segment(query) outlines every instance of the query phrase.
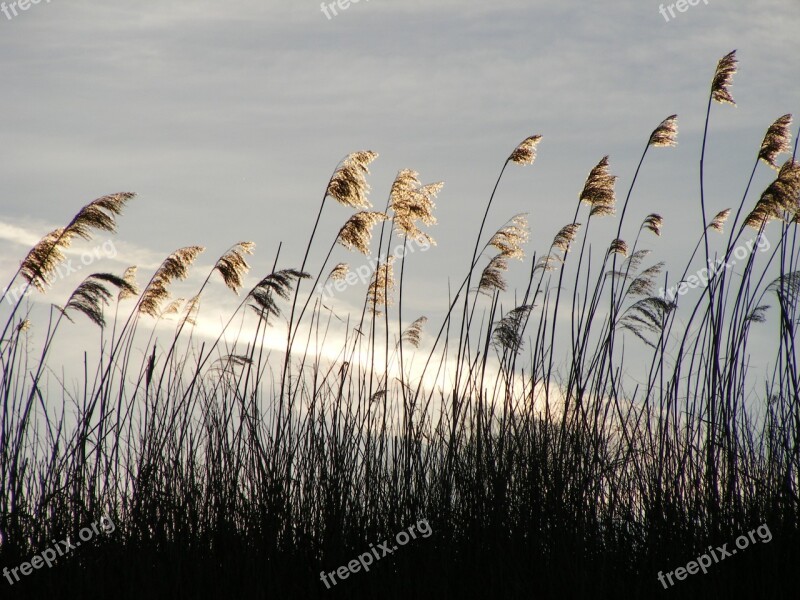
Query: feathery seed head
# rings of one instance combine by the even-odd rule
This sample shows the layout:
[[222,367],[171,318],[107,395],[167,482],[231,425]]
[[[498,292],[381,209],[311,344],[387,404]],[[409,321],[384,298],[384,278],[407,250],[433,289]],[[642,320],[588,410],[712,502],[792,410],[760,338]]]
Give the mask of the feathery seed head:
[[614,213],[615,197],[614,185],[616,180],[616,176],[610,174],[608,170],[609,161],[606,155],[591,171],[587,179],[583,190],[580,196],[580,200],[588,204],[592,207],[591,216],[606,216]]
[[656,235],[659,236],[661,235],[661,230],[663,222],[663,218],[659,215],[654,213],[647,216],[642,224],[642,228],[648,229]]
[[427,322],[427,317],[423,316],[414,321],[401,335],[401,342],[408,342],[415,348],[419,348],[422,329]]
[[168,285],[175,279],[184,280],[188,275],[190,266],[205,248],[198,246],[191,246],[177,249],[165,259],[141,295],[138,312],[151,316],[155,318],[159,316],[161,304],[169,298]]
[[724,232],[723,226],[725,222],[729,216],[731,209],[726,209],[721,211],[713,218],[711,222],[708,226],[709,229],[722,233]]
[[132,193],[119,193],[101,197],[84,206],[66,227],[57,229],[48,234],[31,249],[21,265],[21,275],[34,287],[41,292],[45,291],[46,284],[53,274],[57,265],[66,259],[62,251],[69,247],[76,236],[90,241],[92,229],[113,232],[117,229],[115,217],[119,215],[127,202],[136,195]]
[[792,114],[786,114],[776,120],[768,129],[763,140],[759,154],[759,158],[776,170],[780,169],[775,160],[780,154],[791,151],[791,133],[790,129],[792,121]]
[[334,173],[330,180],[325,194],[332,197],[343,205],[355,208],[370,208],[371,204],[367,197],[370,188],[365,177],[369,174],[368,165],[378,157],[377,153],[370,151],[358,151],[347,156]]
[[344,279],[349,271],[349,267],[347,263],[341,263],[337,264],[331,271],[328,278],[335,281]]
[[501,253],[493,257],[484,269],[481,276],[478,286],[478,291],[490,295],[496,290],[503,291],[507,290],[507,285],[502,273],[508,270],[508,266],[507,257]]
[[310,278],[310,274],[294,269],[284,269],[270,274],[265,277],[249,292],[248,297],[252,299],[254,303],[249,306],[263,319],[269,324],[269,316],[278,316],[282,313],[275,300],[275,295],[287,301],[290,296],[293,280]]
[[722,104],[727,103],[735,106],[736,104],[729,91],[733,76],[737,70],[736,50],[734,50],[719,60],[712,83],[711,90],[713,100]]
[[620,254],[627,257],[628,253],[628,248],[627,243],[623,240],[618,238],[613,240],[608,250],[609,254],[614,253]]
[[534,163],[536,156],[537,147],[542,137],[541,135],[534,135],[527,138],[520,143],[508,158],[508,161],[521,165],[530,165]]
[[566,254],[570,249],[571,245],[575,239],[581,225],[580,223],[571,223],[561,228],[553,240],[552,247],[560,250]]
[[49,233],[36,244],[29,252],[21,264],[21,274],[25,280],[39,291],[44,293],[47,283],[54,273],[57,266],[66,258],[62,250],[70,245],[70,238],[64,236],[64,228],[59,228]]
[[548,254],[540,258],[535,267],[534,270],[542,270],[546,272],[558,270],[557,269],[559,265],[565,261],[562,258],[555,254]]
[[392,186],[390,194],[390,207],[394,213],[394,223],[399,234],[411,239],[435,244],[434,240],[427,234],[421,231],[415,222],[420,221],[426,225],[432,225],[436,223],[436,219],[433,215],[434,204],[433,200],[442,188],[444,184],[440,182],[424,185],[420,183],[417,172],[407,169],[403,169],[398,174]]
[[124,271],[123,278],[129,287],[121,288],[118,296],[118,300],[121,300],[138,295],[139,291],[136,281],[137,266],[131,266]]
[[673,147],[677,145],[677,136],[678,132],[677,115],[671,115],[660,124],[652,133],[649,140],[649,145],[656,147]]
[[83,314],[100,327],[104,327],[105,321],[103,314],[103,309],[111,300],[112,294],[105,284],[112,284],[121,290],[126,289],[133,294],[133,289],[123,278],[107,273],[96,273],[89,276],[74,290],[62,312],[68,318],[67,311],[74,310]]
[[525,255],[521,245],[528,241],[529,235],[527,218],[525,214],[518,214],[511,219],[508,224],[501,228],[493,235],[488,244],[499,250],[502,256],[506,258],[517,258],[521,260]]
[[214,269],[220,273],[226,286],[238,295],[240,289],[243,284],[243,278],[249,271],[250,267],[244,257],[245,254],[252,255],[255,245],[253,242],[239,242],[221,257],[219,259],[215,265]]
[[516,353],[521,351],[523,344],[523,327],[531,310],[533,309],[533,305],[523,305],[513,309],[499,321],[493,332],[493,341],[496,347],[502,350],[507,350]]
[[387,261],[382,263],[378,266],[373,274],[368,290],[368,294],[367,298],[369,303],[370,312],[376,315],[382,314],[379,306],[387,307],[392,305],[392,299],[389,293],[394,289],[395,283],[393,275],[393,266],[394,257],[390,256]]
[[369,255],[369,245],[372,235],[372,228],[376,223],[387,220],[387,216],[384,212],[368,211],[360,211],[351,216],[341,229],[336,240],[347,248]]
[[795,219],[800,208],[800,161],[795,161],[790,158],[781,166],[776,180],[772,182],[762,194],[755,207],[745,221],[746,225],[757,229],[771,220],[784,220],[784,213],[788,211],[790,220]]

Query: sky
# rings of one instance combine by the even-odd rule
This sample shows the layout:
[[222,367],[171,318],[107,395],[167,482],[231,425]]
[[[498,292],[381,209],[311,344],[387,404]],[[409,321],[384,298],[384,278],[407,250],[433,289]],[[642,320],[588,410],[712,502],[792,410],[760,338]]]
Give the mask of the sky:
[[[800,4],[795,0],[703,0],[667,21],[654,1],[426,0],[362,0],[333,15],[315,0],[121,1],[45,0],[0,14],[0,78],[3,94],[0,117],[0,280],[4,286],[32,244],[51,229],[66,223],[82,205],[105,194],[130,190],[139,194],[120,219],[113,253],[105,253],[97,270],[119,272],[133,263],[148,275],[168,253],[186,244],[207,246],[195,274],[202,281],[216,258],[241,239],[256,242],[251,282],[270,272],[280,243],[280,267],[299,267],[329,175],[347,152],[370,149],[381,155],[370,167],[371,201],[382,208],[396,172],[407,167],[419,172],[422,182],[444,181],[431,234],[439,244],[410,266],[405,302],[409,316],[446,305],[448,284],[464,276],[487,199],[505,159],[520,141],[532,134],[543,135],[535,165],[510,168],[502,180],[486,229],[491,232],[517,213],[528,213],[531,229],[530,251],[545,252],[558,228],[571,221],[586,175],[602,156],[609,155],[620,202],[651,132],[667,115],[679,114],[679,146],[649,152],[634,193],[622,238],[634,236],[643,217],[655,211],[664,217],[664,236],[647,240],[657,259],[681,266],[701,234],[698,165],[709,86],[718,59],[735,48],[740,62],[732,89],[738,107],[713,105],[706,165],[708,213],[738,205],[766,128],[779,116],[800,111],[798,67]],[[309,267],[315,268],[351,211],[332,202],[326,208]],[[219,283],[208,295],[212,311],[232,309],[239,303]],[[61,302],[80,279],[73,273],[37,302]],[[613,239],[618,221],[610,219],[593,229],[597,240]],[[760,166],[753,190],[764,190],[775,174]],[[512,285],[523,285],[527,269],[520,264],[509,273]],[[336,250],[333,261],[367,262],[342,248]],[[100,235],[95,242],[76,247],[76,257],[110,240]]]

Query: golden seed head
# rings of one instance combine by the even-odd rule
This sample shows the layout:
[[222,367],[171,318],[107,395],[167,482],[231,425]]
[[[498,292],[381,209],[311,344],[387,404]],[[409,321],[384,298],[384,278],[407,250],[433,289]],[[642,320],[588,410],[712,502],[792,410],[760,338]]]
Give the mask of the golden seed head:
[[517,214],[507,224],[496,232],[489,241],[488,245],[494,247],[500,251],[501,255],[507,258],[516,258],[521,260],[525,255],[521,245],[528,241],[529,235],[527,218],[525,214]]
[[584,188],[580,196],[580,200],[588,204],[592,207],[591,216],[604,216],[614,214],[615,196],[614,184],[616,180],[616,176],[610,174],[608,170],[609,161],[606,155],[591,171],[585,183]]
[[562,258],[555,254],[548,254],[539,259],[536,266],[535,266],[534,270],[542,270],[546,272],[555,271],[560,264],[564,262]]
[[378,315],[382,314],[379,307],[386,307],[391,306],[392,300],[390,293],[394,288],[395,283],[392,264],[395,258],[390,256],[387,262],[381,263],[374,272],[368,290],[368,299],[370,310],[373,314]]
[[660,124],[652,133],[649,140],[649,145],[656,147],[673,147],[677,145],[677,136],[678,132],[677,115],[671,115]]
[[221,257],[220,257],[215,265],[214,269],[220,273],[226,286],[238,295],[243,283],[243,278],[249,271],[250,267],[244,257],[246,254],[251,256],[256,245],[252,242],[239,242]]
[[709,229],[722,233],[724,232],[723,226],[729,216],[731,209],[726,209],[721,211],[713,218],[711,222],[708,226]]
[[436,223],[436,218],[432,215],[435,205],[433,201],[443,186],[442,182],[422,185],[418,178],[418,173],[408,169],[403,169],[398,174],[391,188],[389,205],[394,213],[394,224],[399,234],[409,239],[435,244],[434,240],[426,233],[422,232],[417,225],[417,220],[426,225],[432,225]]
[[729,91],[733,76],[737,70],[736,49],[719,60],[712,83],[711,89],[713,100],[722,104],[726,103],[735,106],[736,104]]
[[371,204],[367,197],[370,189],[365,176],[369,174],[368,165],[378,157],[377,153],[370,151],[358,151],[347,156],[334,173],[330,180],[325,194],[332,197],[340,203],[353,208],[370,208]]
[[508,159],[508,161],[521,165],[530,165],[534,163],[536,156],[537,147],[542,137],[541,135],[533,135],[522,141],[511,154]]
[[388,218],[384,212],[368,211],[360,211],[351,216],[341,229],[336,240],[349,249],[357,251],[367,255],[369,254],[369,245],[372,235],[372,228],[376,223],[384,221]]
[[560,250],[566,254],[570,249],[571,244],[573,243],[581,226],[581,223],[571,223],[561,228],[553,240],[552,247]]
[[125,288],[121,288],[118,296],[118,300],[122,300],[130,297],[134,297],[138,295],[139,291],[136,281],[137,266],[131,266],[124,271],[123,278],[129,287]]
[[791,151],[791,133],[790,129],[792,121],[792,114],[786,114],[776,120],[768,129],[763,140],[759,154],[759,158],[776,170],[780,169],[775,160],[780,154]]
[[347,263],[341,263],[337,264],[331,271],[328,278],[332,280],[343,280],[349,272],[349,267]]
[[620,254],[627,257],[628,253],[628,245],[624,240],[620,239],[614,239],[611,244],[609,248],[609,253],[615,253]]
[[168,256],[161,265],[141,295],[138,312],[158,318],[161,304],[169,298],[168,285],[175,279],[184,280],[188,275],[190,266],[205,249],[200,246],[189,246],[177,250]]
[[800,161],[795,161],[790,158],[781,166],[776,180],[772,182],[762,194],[755,207],[745,221],[746,225],[755,228],[759,228],[770,220],[783,220],[785,213],[789,213],[789,220],[794,219],[800,207]]

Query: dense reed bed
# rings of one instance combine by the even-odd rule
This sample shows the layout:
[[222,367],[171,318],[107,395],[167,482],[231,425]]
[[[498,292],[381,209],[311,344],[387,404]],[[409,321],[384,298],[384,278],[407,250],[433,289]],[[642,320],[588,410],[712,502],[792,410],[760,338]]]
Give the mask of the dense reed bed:
[[[20,282],[43,293],[71,243],[111,231],[132,194],[115,194],[92,201],[66,226],[47,235],[23,259],[3,298],[0,343],[0,566],[13,568],[106,515],[116,528],[14,584],[1,580],[2,597],[380,597],[384,598],[698,596],[787,597],[798,557],[800,439],[798,376],[800,164],[793,161],[789,114],[777,119],[767,132],[738,206],[708,207],[702,141],[696,251],[680,277],[669,275],[645,248],[664,223],[656,212],[637,224],[625,220],[640,168],[657,168],[657,149],[676,145],[678,117],[672,115],[652,132],[622,200],[607,156],[590,170],[579,198],[549,247],[524,252],[529,233],[525,215],[515,215],[496,231],[486,231],[499,208],[504,171],[534,165],[541,135],[528,136],[505,161],[476,233],[475,246],[439,323],[404,308],[404,279],[413,276],[415,255],[394,256],[397,245],[434,244],[434,202],[443,184],[423,184],[414,170],[399,171],[382,211],[371,206],[367,179],[374,152],[353,152],[337,166],[324,191],[301,264],[283,266],[278,252],[272,270],[248,287],[252,242],[238,242],[218,259],[189,302],[172,301],[169,287],[187,277],[203,247],[181,247],[143,282],[134,267],[119,275],[93,273],[43,318],[41,304],[7,296]],[[342,248],[381,259],[356,313],[343,315],[320,291],[329,281],[347,280],[350,265],[332,262]],[[665,590],[656,576],[764,524],[771,538]],[[433,531],[329,588],[319,573],[332,571],[424,518]],[[99,328],[97,347],[74,349],[87,357],[81,379],[61,380],[52,349],[69,328]],[[195,333],[204,292],[221,283],[238,295],[216,339]],[[717,104],[733,103],[730,87],[737,63],[733,52],[719,61],[710,90],[705,135]],[[725,264],[744,247],[735,269],[714,269],[694,294],[659,294],[715,260]],[[332,201],[354,210],[333,241],[322,239],[318,226]],[[618,219],[615,240],[589,239],[596,219]],[[757,169],[774,168],[774,182],[759,196],[750,189]],[[511,266],[528,274],[526,286],[512,294],[504,277]],[[771,353],[768,376],[748,368],[753,354]],[[757,326],[775,333],[768,346],[750,341]],[[280,351],[265,342],[276,331],[286,340]],[[313,249],[322,247],[326,258],[312,266]]]

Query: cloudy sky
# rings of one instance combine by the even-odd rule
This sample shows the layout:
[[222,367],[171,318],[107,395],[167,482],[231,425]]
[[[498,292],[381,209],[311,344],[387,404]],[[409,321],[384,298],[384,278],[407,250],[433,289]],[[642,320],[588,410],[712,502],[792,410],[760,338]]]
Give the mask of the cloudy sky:
[[[146,271],[174,249],[191,244],[207,246],[202,272],[235,241],[254,240],[253,277],[268,273],[281,241],[280,267],[299,266],[327,178],[346,153],[369,148],[381,154],[371,168],[372,202],[381,207],[398,169],[414,168],[424,182],[446,181],[437,203],[436,247],[415,263],[405,296],[410,312],[428,310],[431,300],[447,301],[447,281],[463,277],[487,198],[505,158],[526,135],[543,134],[536,165],[508,170],[487,226],[491,231],[518,212],[530,213],[532,251],[545,252],[558,228],[571,221],[587,171],[608,153],[622,199],[650,132],[669,114],[679,114],[679,147],[649,153],[622,234],[633,237],[643,216],[656,211],[664,216],[664,237],[648,241],[658,259],[680,266],[703,230],[699,218],[698,163],[709,84],[718,59],[736,47],[740,65],[731,90],[739,106],[713,106],[707,164],[709,213],[738,204],[765,129],[781,114],[800,111],[800,79],[798,75],[800,4],[795,0],[708,0],[666,21],[655,1],[429,0],[362,0],[328,19],[317,0],[162,0],[126,1],[47,0],[0,14],[0,78],[3,94],[0,122],[0,273],[4,286],[32,243],[98,196],[122,190],[139,193],[120,221],[115,253],[100,270],[120,272],[134,262]],[[311,270],[351,211],[331,203],[325,214]],[[593,231],[600,245],[614,237],[617,221],[609,219]],[[753,190],[762,191],[774,174],[760,167]],[[364,261],[340,248],[333,260]],[[517,266],[510,278],[521,283],[527,269]]]

